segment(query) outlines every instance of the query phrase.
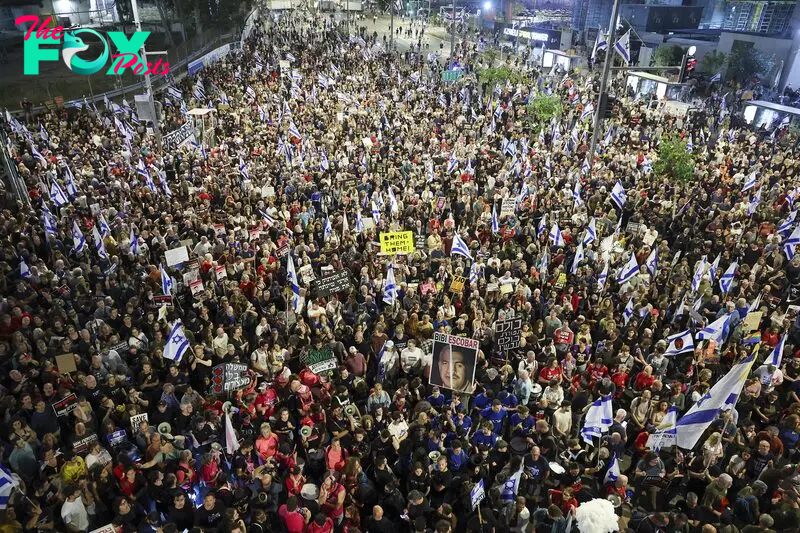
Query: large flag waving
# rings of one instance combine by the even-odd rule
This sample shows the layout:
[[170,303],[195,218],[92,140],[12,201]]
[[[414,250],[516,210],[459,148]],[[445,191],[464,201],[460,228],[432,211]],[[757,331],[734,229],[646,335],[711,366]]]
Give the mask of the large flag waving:
[[397,299],[397,287],[393,270],[393,265],[389,264],[387,268],[387,274],[382,298],[383,302],[389,305],[393,305]]
[[752,355],[736,365],[703,396],[676,424],[677,445],[685,449],[692,449],[706,429],[721,411],[733,408],[737,401],[747,377],[755,360],[755,355]]
[[718,347],[722,345],[727,337],[728,329],[728,324],[730,315],[725,314],[713,322],[702,329],[697,335],[697,340],[714,340]]
[[630,29],[615,43],[614,49],[626,63],[629,64],[631,59],[630,54]]
[[454,234],[451,249],[450,255],[456,254],[461,255],[471,261],[473,260],[469,248],[463,240],[458,234]]
[[785,343],[787,337],[787,333],[784,333],[780,340],[773,350],[763,363],[769,365],[770,364],[780,368],[782,361],[783,352]]
[[690,329],[677,333],[668,337],[667,340],[669,343],[667,349],[664,354],[666,356],[672,356],[687,352],[694,351],[694,343]]
[[583,440],[589,444],[592,444],[592,437],[601,437],[603,432],[607,431],[613,422],[613,408],[611,395],[601,398],[592,403],[586,413],[583,426],[580,431]]
[[189,349],[189,342],[185,335],[181,321],[179,320],[175,322],[175,323],[167,339],[164,347],[163,356],[166,359],[176,362],[180,362],[184,354]]
[[299,313],[302,308],[302,304],[298,279],[295,269],[294,263],[290,253],[287,257],[287,280],[292,291],[291,302],[295,313]]
[[566,244],[561,232],[561,231],[557,222],[554,222],[549,234],[549,239],[551,240],[554,247],[562,247]]
[[730,289],[735,276],[736,268],[737,270],[738,265],[736,261],[732,262],[728,268],[725,272],[721,277],[719,281],[719,285],[721,290],[723,294],[727,294]]
[[639,266],[635,255],[632,251],[629,261],[622,267],[617,276],[617,281],[619,284],[623,284],[635,276],[639,271]]

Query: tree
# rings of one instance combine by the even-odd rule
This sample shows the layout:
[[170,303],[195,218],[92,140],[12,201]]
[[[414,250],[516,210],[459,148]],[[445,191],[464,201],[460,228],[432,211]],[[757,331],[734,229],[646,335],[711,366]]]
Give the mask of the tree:
[[761,53],[752,46],[744,46],[736,42],[728,58],[727,77],[732,78],[740,82],[756,77],[762,77],[769,72],[774,62],[774,55]]
[[695,166],[694,157],[687,149],[686,143],[676,136],[663,137],[659,145],[658,157],[652,167],[656,175],[685,183],[693,179]]
[[655,51],[653,55],[653,61],[655,66],[675,66],[680,65],[684,54],[684,50],[681,46],[675,45],[669,46],[659,46]]
[[703,56],[699,63],[699,70],[707,73],[713,75],[719,72],[727,59],[727,54],[720,52],[716,50],[712,50],[711,52]]
[[532,128],[537,124],[549,122],[552,117],[561,115],[563,108],[560,97],[554,95],[550,96],[542,95],[535,98],[525,106],[526,115]]

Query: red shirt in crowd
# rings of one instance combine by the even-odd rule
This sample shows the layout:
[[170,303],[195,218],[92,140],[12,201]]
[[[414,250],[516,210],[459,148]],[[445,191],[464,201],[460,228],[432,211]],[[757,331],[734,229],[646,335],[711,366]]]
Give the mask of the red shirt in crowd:
[[643,370],[637,376],[634,383],[634,388],[639,391],[650,388],[655,380],[655,376],[651,375],[647,375]]
[[[283,504],[279,509],[278,514],[286,527],[287,533],[303,533],[305,526],[305,519],[303,515],[296,510],[294,511],[289,511],[286,504]],[[309,530],[310,532],[310,525]]]

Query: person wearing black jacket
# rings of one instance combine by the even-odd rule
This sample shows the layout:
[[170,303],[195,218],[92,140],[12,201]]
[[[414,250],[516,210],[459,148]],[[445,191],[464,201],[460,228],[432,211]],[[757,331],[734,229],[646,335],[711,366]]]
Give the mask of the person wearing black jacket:
[[194,519],[195,509],[186,496],[181,492],[174,495],[172,507],[167,514],[167,522],[175,524],[179,531],[192,528],[194,524]]
[[194,525],[202,528],[205,533],[211,532],[213,533],[217,531],[225,516],[225,508],[223,504],[218,501],[214,493],[209,493],[204,498],[203,505],[195,512],[194,519]]

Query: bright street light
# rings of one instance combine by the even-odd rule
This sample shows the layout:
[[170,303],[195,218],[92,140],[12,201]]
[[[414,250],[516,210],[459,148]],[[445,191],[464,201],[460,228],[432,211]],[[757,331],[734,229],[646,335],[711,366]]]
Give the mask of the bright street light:
[[483,3],[483,7],[484,11],[490,11],[493,7],[492,2],[487,0]]

